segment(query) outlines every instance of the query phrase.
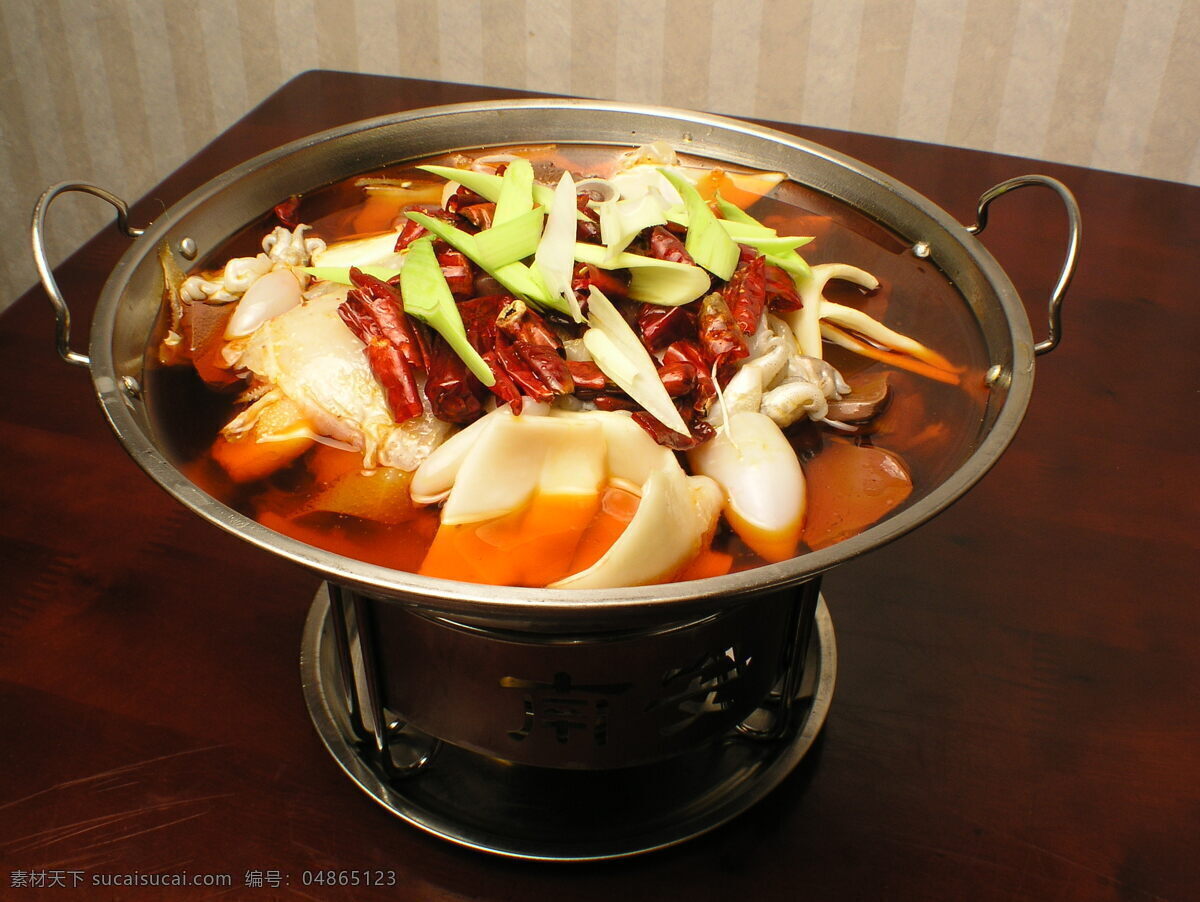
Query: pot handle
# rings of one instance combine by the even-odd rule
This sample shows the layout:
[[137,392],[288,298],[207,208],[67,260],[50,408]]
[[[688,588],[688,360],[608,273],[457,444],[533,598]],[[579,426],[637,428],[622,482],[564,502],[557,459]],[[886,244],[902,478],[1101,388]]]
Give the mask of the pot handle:
[[979,199],[975,224],[966,230],[975,236],[983,231],[987,223],[987,209],[991,202],[1011,190],[1032,186],[1043,186],[1054,190],[1063,202],[1068,215],[1068,242],[1065,259],[1048,303],[1048,334],[1046,339],[1034,345],[1035,354],[1040,355],[1053,350],[1059,343],[1061,336],[1061,306],[1063,297],[1075,272],[1081,235],[1081,221],[1079,205],[1072,193],[1063,183],[1051,177],[1035,174],[1012,178],[1000,183],[986,191]]
[[140,236],[145,230],[129,226],[128,207],[124,201],[106,190],[86,183],[62,182],[48,188],[41,196],[35,205],[31,229],[31,236],[34,259],[42,285],[54,309],[56,320],[56,342],[58,355],[69,364],[86,367],[90,365],[89,356],[72,351],[69,344],[70,332],[70,311],[59,289],[50,267],[46,252],[44,238],[46,213],[52,201],[61,194],[77,191],[93,195],[110,203],[117,211],[116,225],[121,232],[132,239]]

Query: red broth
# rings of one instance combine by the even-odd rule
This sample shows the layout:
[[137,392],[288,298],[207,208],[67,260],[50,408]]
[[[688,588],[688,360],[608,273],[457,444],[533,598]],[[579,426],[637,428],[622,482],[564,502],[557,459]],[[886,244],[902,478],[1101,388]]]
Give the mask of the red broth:
[[[987,394],[984,376],[988,363],[978,325],[957,291],[930,261],[914,257],[908,245],[884,227],[838,201],[800,185],[786,181],[748,209],[755,218],[787,235],[812,235],[816,239],[799,251],[810,264],[841,262],[861,268],[878,278],[881,287],[868,294],[848,283],[833,281],[825,288],[828,299],[857,308],[944,355],[962,370],[957,386],[946,384],[825,344],[825,355],[853,387],[886,372],[893,388],[890,406],[863,434],[849,438],[805,420],[785,430],[802,461],[809,487],[808,525],[798,554],[845,539],[918,501],[956,470],[980,439]],[[385,523],[330,513],[303,513],[306,502],[320,486],[310,467],[311,454],[264,479],[247,483],[233,483],[211,455],[214,438],[233,415],[236,392],[217,392],[202,382],[191,367],[148,365],[146,394],[161,445],[190,479],[214,497],[279,532],[336,553],[401,570],[419,570],[438,529],[436,508],[413,508],[397,522]],[[357,176],[303,196],[298,217],[328,243],[358,234],[363,226],[386,230],[398,212],[367,198]],[[676,576],[692,579],[764,564],[721,519],[711,550]],[[552,166],[567,166],[578,176],[609,174],[617,153],[612,148],[581,146],[547,147],[524,150],[547,177]],[[269,211],[204,259],[196,270],[220,268],[231,257],[257,254],[262,237],[277,223]],[[429,180],[413,163],[365,174],[373,178]],[[897,488],[896,467],[911,480],[911,491]],[[461,155],[445,155],[420,162],[462,163]],[[710,165],[701,160],[682,160],[687,165]]]

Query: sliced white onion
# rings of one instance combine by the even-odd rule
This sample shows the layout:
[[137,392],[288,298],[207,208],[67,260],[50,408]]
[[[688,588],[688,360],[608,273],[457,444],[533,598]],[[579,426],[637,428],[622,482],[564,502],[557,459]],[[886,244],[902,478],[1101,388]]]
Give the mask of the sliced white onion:
[[575,200],[576,188],[571,173],[564,171],[555,190],[553,199],[535,255],[535,263],[548,290],[554,295],[563,299],[573,319],[580,323],[584,319],[572,285],[577,215]]

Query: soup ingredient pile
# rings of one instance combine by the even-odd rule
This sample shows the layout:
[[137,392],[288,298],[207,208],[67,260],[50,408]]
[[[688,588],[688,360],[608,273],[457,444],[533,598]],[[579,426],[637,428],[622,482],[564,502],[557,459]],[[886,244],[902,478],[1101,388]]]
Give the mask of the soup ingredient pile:
[[[834,278],[874,291],[877,279],[848,263],[809,265],[797,251],[812,239],[779,234],[746,211],[783,178],[779,173],[737,173],[682,165],[670,148],[656,143],[629,152],[585,178],[554,148],[458,159],[455,166],[426,165],[421,179],[364,179],[366,198],[347,234],[322,234],[297,220],[304,204],[295,198],[276,207],[277,224],[262,241],[263,253],[185,277],[164,250],[166,333],[158,355],[165,364],[189,363],[211,387],[237,391],[237,410],[216,439],[210,454],[231,484],[258,487],[258,518],[271,527],[342,553],[460,581],[573,589],[617,587],[717,575],[735,566],[735,554],[713,540],[727,534],[761,562],[779,562],[820,541],[805,534],[810,495],[797,429],[817,427],[831,436],[855,434],[886,405],[887,391],[864,399],[823,356],[827,342],[940,382],[956,383],[959,371],[937,352],[823,293]],[[872,484],[841,532],[865,527],[904,500],[912,486],[899,457],[831,437],[836,478]],[[375,531],[377,541],[404,546],[384,554],[352,537]]]

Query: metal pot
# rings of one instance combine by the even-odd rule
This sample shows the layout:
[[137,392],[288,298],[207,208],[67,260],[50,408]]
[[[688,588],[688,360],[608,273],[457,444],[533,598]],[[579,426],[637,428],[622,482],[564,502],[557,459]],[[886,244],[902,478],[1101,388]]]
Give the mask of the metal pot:
[[[129,229],[123,202],[99,188],[65,183],[50,188],[37,204],[33,227],[35,258],[58,317],[58,348],[65,361],[89,367],[101,405],[120,441],[149,475],[184,505],[224,530],[322,574],[335,589],[332,618],[356,632],[370,629],[375,682],[356,704],[370,704],[380,716],[363,720],[380,737],[391,712],[437,737],[496,758],[560,767],[606,768],[644,763],[702,745],[744,719],[794,666],[816,607],[815,578],[833,566],[893,540],[937,514],[985,474],[1015,434],[1031,392],[1035,354],[1053,349],[1059,336],[1058,308],[1074,268],[1079,229],[1078,207],[1065,186],[1041,175],[1001,183],[980,197],[977,224],[964,228],[926,198],[874,169],[795,136],[719,117],[652,107],[570,100],[530,100],[456,105],[421,110],[355,123],[300,140],[250,160],[195,190],[143,230]],[[482,586],[423,577],[349,559],[279,535],[210,497],[186,479],[168,458],[145,391],[146,343],[158,316],[162,279],[156,253],[165,242],[183,268],[282,199],[373,169],[454,149],[546,142],[633,145],[659,139],[691,154],[737,166],[779,171],[880,223],[939,268],[962,294],[986,346],[990,392],[978,439],[951,474],[914,504],[853,538],[788,561],[730,575],[684,583],[609,590],[561,591]],[[1051,187],[1067,205],[1071,229],[1066,260],[1050,300],[1049,338],[1035,345],[1021,300],[1001,268],[974,235],[984,227],[988,205],[999,195],[1026,184]],[[87,355],[70,350],[69,314],[47,264],[41,239],[47,207],[65,191],[87,191],[118,207],[118,225],[135,239],[106,282],[94,316]],[[592,742],[584,755],[545,735],[540,743],[522,734],[524,685],[561,686],[564,677],[592,686],[620,686],[628,705],[608,708],[604,743]],[[742,657],[744,682],[703,726],[654,719],[655,701],[673,691],[666,676],[726,650]],[[430,701],[431,690],[453,700],[452,705]],[[363,671],[361,652],[346,664]],[[405,690],[419,680],[425,693]],[[496,705],[515,706],[499,717]]]

